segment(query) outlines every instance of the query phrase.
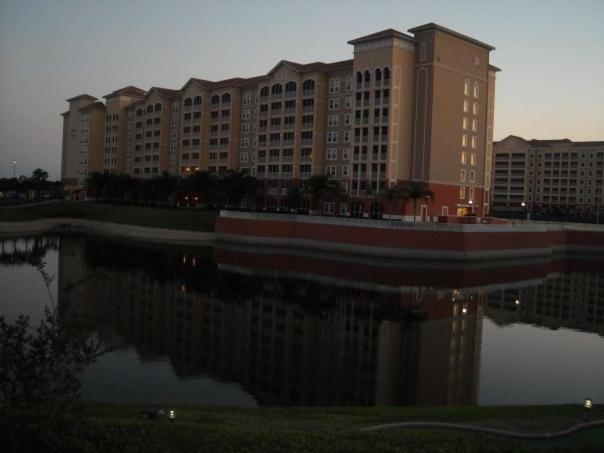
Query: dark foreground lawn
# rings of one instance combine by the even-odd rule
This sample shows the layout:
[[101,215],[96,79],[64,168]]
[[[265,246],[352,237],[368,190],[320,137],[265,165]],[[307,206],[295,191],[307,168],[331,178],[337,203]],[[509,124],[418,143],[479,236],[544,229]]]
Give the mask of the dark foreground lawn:
[[[486,435],[444,430],[390,429],[373,432],[354,432],[355,428],[400,421],[443,421],[528,432],[556,431],[581,422],[582,410],[580,406],[457,408],[271,408],[254,409],[177,407],[175,422],[147,420],[140,414],[150,406],[134,405],[88,404],[83,415],[74,422],[73,428],[57,437],[58,449],[65,451],[142,451],[146,452],[181,451],[221,452],[226,451],[267,452],[300,452],[311,451],[334,452],[413,451],[461,452],[468,451],[604,451],[604,428],[583,431],[563,439],[538,441],[521,441]],[[591,419],[604,419],[604,410],[595,406]],[[52,449],[52,445],[35,445],[36,448]]]
[[213,231],[216,216],[217,212],[194,209],[140,206],[136,205],[123,205],[91,202],[57,201],[57,202],[0,209],[0,222],[17,221],[29,221],[44,218],[62,217],[71,218],[82,218],[92,220],[171,229],[202,231]]

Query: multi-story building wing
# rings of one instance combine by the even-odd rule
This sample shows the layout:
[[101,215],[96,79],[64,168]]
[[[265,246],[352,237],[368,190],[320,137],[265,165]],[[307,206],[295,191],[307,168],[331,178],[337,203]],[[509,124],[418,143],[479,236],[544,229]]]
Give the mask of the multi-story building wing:
[[[424,182],[435,194],[432,200],[422,199],[419,204],[422,216],[475,213],[481,216],[489,211],[488,188],[493,118],[495,67],[489,65],[489,53],[494,47],[448,29],[432,23],[408,30],[412,35],[389,29],[349,41],[355,50],[353,59],[330,63],[319,62],[303,64],[282,60],[265,75],[251,78],[236,78],[215,82],[192,77],[179,91],[153,87],[147,94],[131,86],[109,95],[103,170],[113,172],[126,172],[135,177],[152,177],[165,171],[182,176],[198,170],[219,173],[242,167],[265,183],[267,208],[281,208],[287,189],[293,185],[302,186],[311,175],[327,174],[339,182],[346,199],[323,202],[323,213],[339,215],[381,215],[384,203],[380,196],[389,187],[415,181]],[[134,102],[128,97],[125,144],[122,158],[115,121],[122,117],[109,104],[117,94],[140,97]]]
[[104,149],[102,167],[103,170],[113,174],[120,174],[125,172],[127,132],[127,122],[126,107],[144,97],[146,93],[145,91],[133,86],[128,86],[113,92],[105,96],[106,104],[105,132],[104,137]]
[[157,176],[170,169],[172,120],[173,100],[180,98],[180,91],[156,87],[152,87],[142,99],[132,103],[125,108],[127,119],[127,130],[125,158],[124,166],[125,172],[135,177],[148,177]]
[[495,159],[493,163],[492,202],[494,210],[511,212],[524,210],[533,212],[548,211],[557,211],[561,213],[577,213],[592,214],[602,207],[604,186],[604,141],[574,142],[568,139],[550,140],[527,140],[511,135],[494,144]]

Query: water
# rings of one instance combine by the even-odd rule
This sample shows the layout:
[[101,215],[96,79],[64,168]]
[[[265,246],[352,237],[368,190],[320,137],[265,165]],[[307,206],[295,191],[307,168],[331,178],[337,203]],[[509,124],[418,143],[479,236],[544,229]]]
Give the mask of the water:
[[592,256],[555,256],[549,259],[471,264],[382,260],[290,250],[224,246],[214,248],[168,247],[79,236],[25,238],[0,241],[0,313],[10,320],[23,313],[39,321],[45,305],[56,304],[61,313],[85,321],[93,334],[114,349],[88,368],[82,377],[84,398],[92,400],[241,406],[272,405],[474,405],[579,403],[588,395],[595,401],[604,401],[604,261]]

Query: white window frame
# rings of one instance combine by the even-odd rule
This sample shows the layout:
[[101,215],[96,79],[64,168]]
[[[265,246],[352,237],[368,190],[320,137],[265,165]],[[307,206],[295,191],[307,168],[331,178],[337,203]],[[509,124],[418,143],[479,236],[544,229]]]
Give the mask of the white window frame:
[[339,102],[339,98],[329,98],[328,103],[328,109],[331,110],[339,110],[340,106]]

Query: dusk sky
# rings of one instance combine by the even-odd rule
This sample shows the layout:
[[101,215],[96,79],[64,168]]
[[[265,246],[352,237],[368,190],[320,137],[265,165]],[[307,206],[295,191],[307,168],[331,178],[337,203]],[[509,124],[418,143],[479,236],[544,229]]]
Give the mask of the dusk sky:
[[429,22],[435,22],[495,46],[490,62],[503,70],[498,75],[496,95],[495,140],[513,134],[528,138],[569,138],[575,140],[604,140],[604,0],[554,1],[422,1],[363,1],[307,0],[303,2],[226,0],[218,1],[60,1],[0,0],[0,177],[12,176],[12,161],[17,160],[17,174],[29,175],[36,166],[46,169],[52,179],[58,178],[61,158],[62,113],[67,109],[66,99],[85,92],[99,98],[123,86],[181,88],[190,77],[218,80],[238,76],[245,77],[266,74],[281,58],[301,62],[322,61],[327,62],[352,58],[352,48],[346,41],[387,28],[403,30]]

